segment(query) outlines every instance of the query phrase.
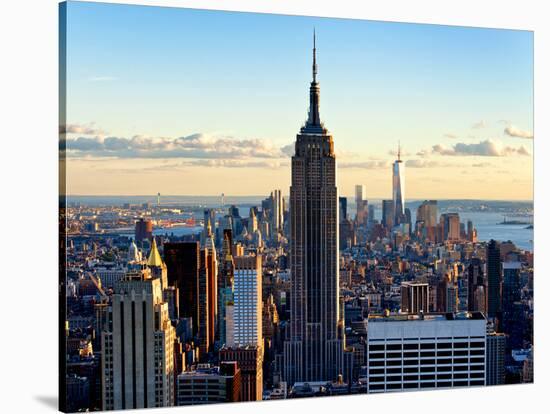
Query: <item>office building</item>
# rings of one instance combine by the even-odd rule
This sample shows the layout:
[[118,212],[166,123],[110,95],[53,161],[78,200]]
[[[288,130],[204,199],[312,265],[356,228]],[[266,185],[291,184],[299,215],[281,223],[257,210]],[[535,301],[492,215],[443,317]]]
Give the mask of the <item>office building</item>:
[[217,329],[218,319],[218,264],[215,244],[213,238],[212,228],[209,224],[207,230],[204,249],[206,253],[206,271],[208,279],[207,303],[208,309],[208,332],[209,344],[213,346],[215,339],[215,333]]
[[184,372],[178,375],[176,394],[177,394],[176,405],[180,406],[189,405],[196,405],[240,401],[241,372],[236,362],[222,362],[219,367],[212,367],[208,364],[198,364],[195,370]]
[[428,283],[406,282],[401,283],[401,311],[404,313],[412,313],[416,314],[429,312],[429,287]]
[[151,277],[160,279],[161,283],[161,287],[164,291],[168,286],[167,268],[161,257],[157,247],[156,239],[153,237],[150,253],[147,261],[147,265],[151,270]]
[[219,359],[221,363],[226,362],[236,362],[241,372],[240,401],[258,401],[262,400],[263,388],[263,347],[259,346],[247,346],[238,348],[226,347],[222,348],[219,352]]
[[284,220],[284,216],[283,199],[282,195],[281,190],[275,189],[271,194],[271,201],[272,207],[271,216],[271,226],[272,234],[277,234],[283,230]]
[[404,315],[370,316],[368,320],[367,349],[368,391],[370,393],[485,385],[486,320],[481,313],[462,313],[454,314]]
[[457,241],[461,239],[460,226],[460,219],[458,213],[446,213],[441,215],[440,220],[440,226],[442,226],[443,238],[444,241],[448,240],[453,241]]
[[357,225],[361,226],[366,224],[368,220],[368,202],[366,199],[366,185],[356,185],[355,189],[356,216],[355,221]]
[[485,305],[487,300],[482,300],[486,294],[484,273],[483,268],[483,264],[479,258],[473,258],[467,268],[468,301],[467,308],[470,312],[477,311],[486,313]]
[[142,245],[144,240],[148,240],[149,242],[152,240],[153,232],[153,225],[151,220],[147,220],[140,218],[135,224],[135,241],[138,245]]
[[227,342],[227,328],[228,322],[232,320],[233,316],[234,296],[234,272],[235,266],[233,252],[232,233],[231,229],[224,229],[223,236],[222,252],[219,265],[220,269],[218,281],[219,286],[218,305],[218,325],[217,340],[220,347]]
[[168,285],[178,287],[179,303],[179,316],[182,318],[192,318],[193,322],[193,333],[197,334],[199,315],[199,296],[200,246],[199,242],[177,242],[175,243],[164,243],[164,256],[167,268]]
[[387,229],[391,229],[394,225],[394,211],[393,200],[383,200],[382,203],[382,223]]
[[176,339],[175,330],[170,323],[168,304],[163,301],[161,279],[152,278],[150,268],[128,272],[124,279],[116,283],[110,310],[109,324],[102,334],[102,348],[103,352],[101,361],[103,406],[103,410],[115,410],[137,408],[173,406],[175,401],[174,394],[175,387],[174,378],[175,365],[174,346]]
[[504,384],[505,380],[505,360],[506,336],[502,333],[488,332],[486,340],[486,385],[497,385]]
[[339,331],[340,314],[339,303],[338,218],[338,194],[336,184],[336,162],[333,139],[321,121],[319,110],[320,89],[317,78],[316,51],[314,39],[313,56],[313,78],[310,88],[310,102],[308,119],[297,136],[292,162],[292,173],[290,193],[290,240],[291,262],[291,315],[289,340],[284,343],[284,379],[290,385],[297,381],[335,380],[342,370],[343,358],[343,346]]
[[487,277],[488,299],[488,319],[500,319],[501,315],[502,295],[502,270],[499,243],[492,239],[488,244],[486,253],[487,261]]
[[400,145],[398,147],[397,160],[394,161],[392,171],[392,200],[394,217],[393,220],[393,225],[398,225],[404,222],[405,214],[405,192],[404,169],[405,165],[401,159],[401,150]]

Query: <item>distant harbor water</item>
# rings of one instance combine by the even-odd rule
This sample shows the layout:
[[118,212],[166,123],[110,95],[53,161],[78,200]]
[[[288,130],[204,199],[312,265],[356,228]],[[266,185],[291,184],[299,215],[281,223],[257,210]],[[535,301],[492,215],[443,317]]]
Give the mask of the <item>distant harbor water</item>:
[[[455,211],[459,213],[461,222],[465,224],[468,220],[472,221],[478,233],[478,241],[488,241],[492,239],[499,241],[512,241],[518,248],[533,251],[534,230],[527,224],[502,224],[506,213],[523,208],[532,209],[532,202],[469,200],[443,200],[438,202],[440,209],[439,213]],[[266,196],[227,196],[223,198],[224,206],[222,210],[222,196],[161,196],[161,205],[166,207],[187,206],[206,208],[214,208],[221,212],[233,204],[237,205],[241,217],[248,217],[250,206],[259,206]],[[139,204],[148,202],[152,205],[156,205],[156,196],[68,196],[68,203],[78,203],[91,206],[120,206],[125,203]],[[179,236],[199,233],[203,227],[199,226],[188,227],[179,226],[164,229],[159,227],[154,230],[155,235],[173,234]],[[372,200],[375,210],[375,219],[380,221],[382,213],[380,200]],[[411,210],[412,220],[414,224],[416,209],[421,201],[409,201],[407,205]],[[355,214],[355,204],[352,197],[348,197],[348,215],[353,218]],[[483,205],[494,211],[469,211],[472,207]],[[201,220],[203,215],[197,213],[195,218]]]
[[460,212],[461,222],[465,223],[469,220],[473,221],[474,226],[477,230],[479,241],[488,241],[492,239],[500,241],[505,241],[510,240],[519,248],[526,250],[533,251],[534,232],[533,228],[527,228],[529,224],[500,224],[503,220],[503,216],[497,213],[481,212]]
[[[502,221],[502,215],[497,213],[483,212],[460,212],[461,222],[465,223],[470,219],[473,223],[475,228],[477,229],[479,241],[488,241],[492,239],[499,241],[512,241],[518,248],[526,250],[533,251],[533,242],[534,233],[533,229],[529,229],[527,224],[500,224]],[[181,226],[166,229],[158,228],[153,231],[155,235],[173,234],[179,236],[199,233],[202,229],[202,226],[186,227]],[[239,213],[243,216],[248,216],[248,208],[242,208]]]

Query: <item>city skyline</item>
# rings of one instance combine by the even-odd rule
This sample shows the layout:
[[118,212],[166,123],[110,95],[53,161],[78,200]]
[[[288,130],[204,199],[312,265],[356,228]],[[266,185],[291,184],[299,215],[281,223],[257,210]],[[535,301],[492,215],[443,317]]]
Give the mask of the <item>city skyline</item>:
[[[365,182],[367,199],[391,198],[391,167],[399,140],[402,146],[408,199],[451,199],[532,200],[532,123],[532,32],[304,17],[110,5],[69,3],[67,82],[67,191],[69,195],[140,195],[161,194],[218,195],[222,192],[233,195],[263,194],[274,188],[281,188],[286,196],[290,183],[290,150],[296,126],[305,120],[303,83],[308,81],[308,53],[312,28],[316,26],[318,41],[319,80],[324,92],[320,113],[330,119],[330,132],[337,137],[337,184],[341,195],[352,196],[355,184]],[[124,13],[131,13],[123,29],[113,24]],[[215,20],[219,31],[212,32],[201,22]],[[188,41],[199,35],[200,47]],[[148,64],[134,66],[138,58]]]

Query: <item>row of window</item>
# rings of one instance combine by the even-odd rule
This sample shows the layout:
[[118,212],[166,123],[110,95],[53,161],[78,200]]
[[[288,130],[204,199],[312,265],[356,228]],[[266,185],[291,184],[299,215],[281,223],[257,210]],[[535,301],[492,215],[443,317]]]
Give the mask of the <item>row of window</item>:
[[484,361],[480,358],[475,365],[473,362],[469,363],[455,364],[450,360],[438,360],[437,363],[433,360],[426,360],[422,361],[414,360],[406,360],[402,361],[400,360],[378,361],[369,361],[369,367],[398,367],[402,366],[406,367],[419,366],[422,368],[435,368],[443,370],[447,370],[453,367],[457,370],[462,370],[466,369],[470,366],[472,370],[479,369],[476,367],[484,367]]
[[453,358],[460,357],[477,356],[481,356],[485,355],[484,350],[471,350],[470,352],[466,351],[455,351],[454,353],[451,351],[441,351],[437,352],[431,351],[425,351],[420,353],[416,352],[404,352],[403,354],[399,353],[392,352],[388,353],[369,353],[369,359],[373,360],[382,359],[392,359],[396,358],[400,359],[415,358],[415,359],[422,358]]
[[[391,382],[414,381],[421,381],[448,380],[452,380],[453,378],[451,374],[438,374],[436,379],[436,374],[423,374],[421,375],[402,375],[404,376],[397,375],[383,376],[379,377],[377,376],[369,377],[369,382],[373,383],[382,382]],[[483,379],[485,375],[484,372],[475,372],[475,373],[460,375],[455,375],[454,378],[456,380],[477,379]]]
[[485,341],[463,341],[461,342],[438,342],[437,344],[433,342],[421,343],[388,344],[371,344],[369,347],[369,351],[375,351],[394,350],[396,351],[404,349],[405,350],[415,350],[419,348],[422,350],[427,349],[436,349],[465,348],[485,348]]
[[404,389],[433,388],[461,387],[464,386],[481,386],[486,384],[483,380],[474,380],[469,382],[467,381],[457,381],[453,382],[449,381],[441,382],[412,383],[383,384],[375,384],[369,385],[369,391],[398,390]]

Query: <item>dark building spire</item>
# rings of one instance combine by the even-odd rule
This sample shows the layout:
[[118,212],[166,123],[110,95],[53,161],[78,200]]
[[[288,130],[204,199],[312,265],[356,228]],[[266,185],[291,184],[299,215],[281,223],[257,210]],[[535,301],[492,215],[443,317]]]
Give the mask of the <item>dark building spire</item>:
[[313,39],[313,53],[312,76],[312,81],[310,87],[310,101],[308,119],[306,125],[306,129],[313,127],[322,128],[319,111],[320,89],[319,85],[316,79],[317,74],[316,51],[316,39],[315,30],[314,28]]
[[398,153],[397,151],[398,160],[396,161],[401,162],[401,150],[400,141],[398,141]]
[[313,37],[313,62],[312,69],[313,77],[312,77],[314,84],[316,81],[317,70],[316,57],[316,39],[315,30],[314,28]]

